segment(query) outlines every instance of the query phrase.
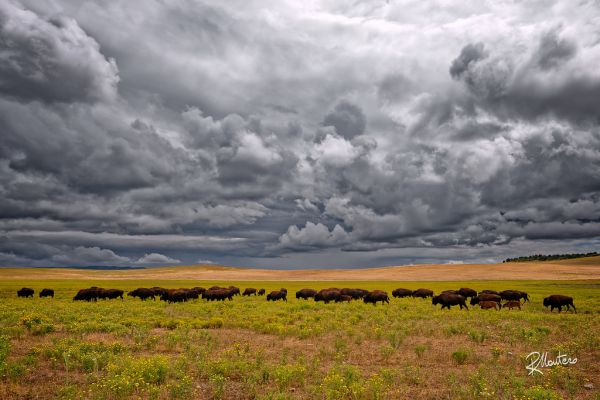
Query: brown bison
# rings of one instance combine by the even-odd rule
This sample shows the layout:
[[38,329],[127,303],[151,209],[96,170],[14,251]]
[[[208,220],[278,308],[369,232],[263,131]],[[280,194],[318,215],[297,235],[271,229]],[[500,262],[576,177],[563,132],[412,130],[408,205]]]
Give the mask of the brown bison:
[[234,291],[228,288],[219,288],[217,289],[209,289],[202,293],[202,299],[205,299],[209,301],[217,301],[232,300],[234,295]]
[[528,294],[525,292],[520,291],[516,290],[505,290],[499,293],[503,300],[514,301],[521,301],[519,300],[529,301]]
[[149,289],[153,291],[154,296],[159,298],[164,294],[169,290],[161,287],[153,287]]
[[237,287],[233,286],[229,286],[228,288],[234,296],[236,295],[240,295],[240,289]]
[[375,306],[377,302],[385,303],[384,302],[389,304],[389,297],[387,293],[387,292],[380,290],[376,290],[369,292],[363,299],[364,303],[369,304],[367,303],[371,303]]
[[413,291],[409,289],[399,288],[392,290],[392,296],[396,298],[400,298],[409,297],[412,295]]
[[567,311],[572,307],[575,312],[577,312],[575,307],[573,303],[573,298],[569,296],[559,295],[552,295],[543,299],[543,303],[544,307],[551,307],[551,313],[555,308],[559,308],[558,309],[559,314],[562,310],[562,307],[565,306],[567,307]]
[[357,288],[343,288],[340,290],[340,294],[346,296],[350,296],[352,299],[357,300],[362,298],[370,291],[366,290]]
[[34,294],[34,290],[30,288],[23,288],[17,291],[17,296],[20,297],[26,297],[24,298],[32,297],[33,299]]
[[266,297],[267,301],[273,301],[282,300],[287,301],[287,289],[283,288],[282,289],[275,291],[270,292]]
[[186,289],[168,289],[164,292],[159,299],[168,303],[183,302],[184,302],[188,300],[188,294]]
[[330,288],[328,289],[323,289],[321,290],[315,295],[314,300],[317,302],[322,301],[326,304],[327,304],[331,301],[335,301],[341,296],[341,292],[339,289],[335,288]]
[[458,294],[466,298],[472,298],[476,296],[477,296],[477,291],[473,290],[475,289],[467,288],[461,288],[458,290]]
[[73,301],[97,301],[97,300],[99,296],[99,292],[100,288],[94,287],[90,287],[92,288],[83,289],[79,290],[77,294],[74,296]]
[[264,288],[260,288],[262,289],[259,289],[258,294],[260,296],[265,295],[266,291]]
[[138,288],[129,292],[127,295],[131,297],[137,297],[144,301],[150,298],[154,299],[155,301],[155,293],[152,289],[146,288]]
[[317,291],[313,289],[308,288],[304,288],[296,292],[295,297],[296,295],[296,299],[302,299],[306,300],[310,298],[314,298],[317,293]]
[[459,294],[457,290],[445,290],[440,293],[441,294],[452,294],[457,295]]
[[417,297],[422,298],[433,297],[433,291],[429,289],[420,288],[412,292],[412,297]]
[[253,288],[246,288],[242,294],[242,296],[247,296],[256,295],[257,291],[257,289]]
[[124,290],[114,289],[105,289],[99,288],[98,291],[98,298],[101,299],[112,299],[121,298],[122,301],[123,299]]
[[482,301],[478,303],[481,309],[490,309],[495,308],[493,309],[499,310],[500,308],[500,304],[494,301]]
[[465,297],[457,294],[449,293],[443,293],[432,298],[432,304],[435,305],[440,304],[443,306],[440,308],[447,308],[449,311],[451,306],[459,305],[461,310],[463,307],[468,310],[468,308],[465,302]]
[[472,298],[471,299],[470,303],[471,305],[475,305],[482,301],[493,301],[499,303],[501,303],[502,299],[499,295],[493,294],[479,294],[479,295]]
[[54,290],[52,289],[44,288],[39,294],[40,299],[41,298],[46,297],[54,297]]
[[349,302],[354,299],[353,298],[353,297],[349,295],[340,294],[335,300],[336,303],[341,302]]
[[509,301],[508,301],[502,305],[502,308],[507,308],[510,310],[512,310],[514,308],[519,308],[517,309],[521,310],[521,302],[518,300],[511,300]]

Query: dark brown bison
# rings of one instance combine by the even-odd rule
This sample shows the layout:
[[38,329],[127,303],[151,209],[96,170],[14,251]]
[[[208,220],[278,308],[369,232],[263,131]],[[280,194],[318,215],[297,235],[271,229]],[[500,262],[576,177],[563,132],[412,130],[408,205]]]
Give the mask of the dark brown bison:
[[138,288],[129,292],[127,295],[131,297],[137,297],[144,301],[150,298],[155,299],[155,293],[152,289],[146,288]]
[[287,301],[287,289],[282,288],[282,289],[275,291],[270,292],[266,297],[267,301],[273,301],[282,300]]
[[452,294],[457,295],[459,294],[457,290],[445,290],[440,293],[441,294]]
[[408,297],[412,296],[413,291],[409,289],[399,288],[392,290],[392,296],[397,298],[401,298]]
[[353,297],[349,295],[340,294],[335,300],[336,303],[341,302],[349,302],[354,299],[353,298]]
[[124,291],[123,290],[115,289],[105,289],[99,288],[98,291],[98,298],[101,299],[113,299],[120,298],[123,300]]
[[357,300],[362,298],[367,294],[370,292],[367,290],[356,288],[343,288],[340,290],[340,294],[346,296],[350,296],[352,299]]
[[478,293],[479,294],[492,294],[499,295],[499,292],[492,290],[483,290]]
[[263,288],[259,289],[259,290],[257,294],[260,296],[265,295],[266,291],[264,288]]
[[159,298],[164,294],[169,290],[161,287],[153,287],[149,289],[153,291],[154,296]]
[[466,298],[472,298],[476,296],[477,296],[477,291],[473,290],[475,289],[467,288],[461,288],[458,290],[458,294]]
[[374,306],[375,304],[380,301],[383,305],[384,302],[389,304],[389,297],[387,293],[387,292],[380,290],[376,290],[369,292],[363,299],[364,303],[372,303]]
[[317,293],[318,293],[316,290],[308,288],[304,288],[296,292],[295,297],[296,295],[296,299],[302,299],[306,300],[310,298],[314,298]]
[[243,293],[242,295],[245,296],[256,295],[257,291],[257,289],[253,288],[246,288]]
[[521,304],[520,300],[510,300],[512,301],[508,301],[502,305],[502,308],[507,308],[510,310],[512,310],[514,308],[519,308],[517,309],[521,310]]
[[168,303],[183,302],[184,302],[188,300],[188,295],[187,290],[183,289],[167,289],[166,292],[164,292],[159,299]]
[[502,299],[499,295],[493,294],[479,294],[479,295],[472,298],[471,299],[470,303],[471,305],[475,305],[481,302],[482,301],[493,301],[499,303],[501,303]]
[[559,295],[552,295],[543,299],[543,303],[544,307],[551,307],[551,313],[555,308],[559,308],[558,309],[559,314],[562,310],[562,307],[565,306],[567,307],[567,311],[572,307],[575,312],[577,312],[575,307],[573,303],[573,298],[569,296]]
[[90,287],[92,288],[83,289],[79,290],[77,294],[74,296],[73,301],[97,301],[97,300],[99,296],[99,292],[100,288],[94,287]]
[[54,297],[54,290],[52,289],[44,288],[39,294],[40,299],[41,298],[46,297]]
[[524,292],[516,290],[504,290],[499,293],[503,300],[514,301],[519,301],[522,299],[526,301],[528,301],[528,296],[526,292]]
[[234,296],[236,295],[240,295],[240,289],[237,287],[233,286],[229,286],[228,288]]
[[232,300],[234,295],[234,291],[228,288],[220,288],[216,289],[208,289],[202,294],[202,298],[211,301],[217,301]]
[[465,302],[465,297],[457,294],[449,293],[443,293],[432,298],[432,304],[435,305],[440,304],[443,306],[440,308],[447,308],[449,311],[451,306],[459,305],[461,310],[463,307],[468,310],[468,308]]
[[19,297],[23,297],[27,298],[28,297],[32,297],[33,299],[34,294],[34,290],[30,288],[22,288],[17,291],[17,296]]
[[336,300],[341,296],[341,292],[339,289],[335,288],[331,288],[327,289],[323,289],[318,292],[314,297],[315,302],[323,301],[326,305],[327,304],[331,301],[335,301]]
[[495,308],[493,309],[499,310],[500,308],[500,304],[494,301],[482,301],[478,303],[481,309],[490,309]]
[[412,292],[412,297],[417,297],[422,298],[433,297],[433,291],[429,289],[420,288]]

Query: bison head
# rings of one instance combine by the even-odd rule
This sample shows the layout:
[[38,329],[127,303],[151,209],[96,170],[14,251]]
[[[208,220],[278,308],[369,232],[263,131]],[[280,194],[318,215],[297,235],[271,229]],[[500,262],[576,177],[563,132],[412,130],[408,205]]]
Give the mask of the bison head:
[[550,305],[550,302],[548,297],[546,297],[545,299],[544,297],[543,304],[546,308],[547,307]]

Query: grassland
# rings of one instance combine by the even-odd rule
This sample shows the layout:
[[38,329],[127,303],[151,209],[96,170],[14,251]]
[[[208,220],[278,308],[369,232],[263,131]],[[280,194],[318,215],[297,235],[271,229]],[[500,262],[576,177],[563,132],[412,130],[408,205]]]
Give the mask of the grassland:
[[[568,281],[456,281],[452,282],[338,281],[232,281],[100,279],[43,279],[35,272],[27,280],[0,278],[0,398],[171,399],[405,399],[597,399],[600,385],[600,280]],[[323,288],[331,286],[391,290],[397,287],[427,287],[435,291],[466,286],[479,290],[515,288],[529,292],[533,300],[520,311],[444,310],[432,306],[430,300],[393,299],[389,305],[375,307],[360,302],[327,304],[296,300],[292,293],[303,287]],[[130,299],[85,303],[70,301],[77,289],[93,285],[130,290],[139,287],[159,286],[168,287],[212,286],[216,284],[273,289],[286,287],[291,294],[289,302],[267,303],[264,297],[237,297],[231,302],[218,303],[199,300],[178,304]],[[543,375],[527,376],[524,356],[533,351],[547,351],[551,357],[559,352],[579,359],[575,365],[545,369]],[[552,314],[541,305],[542,298],[554,292],[573,296],[579,313]],[[55,299],[18,299],[14,292],[23,286],[56,289]]]

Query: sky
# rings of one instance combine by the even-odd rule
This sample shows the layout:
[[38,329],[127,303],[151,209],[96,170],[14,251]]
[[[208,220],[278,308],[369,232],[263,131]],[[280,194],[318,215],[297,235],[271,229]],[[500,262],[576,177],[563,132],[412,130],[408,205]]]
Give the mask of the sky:
[[0,266],[149,266],[211,263],[264,268],[350,268],[423,263],[493,262],[520,255],[597,251],[600,247],[600,6],[597,1],[451,1],[443,0],[361,1],[157,1],[7,0],[0,2]]

